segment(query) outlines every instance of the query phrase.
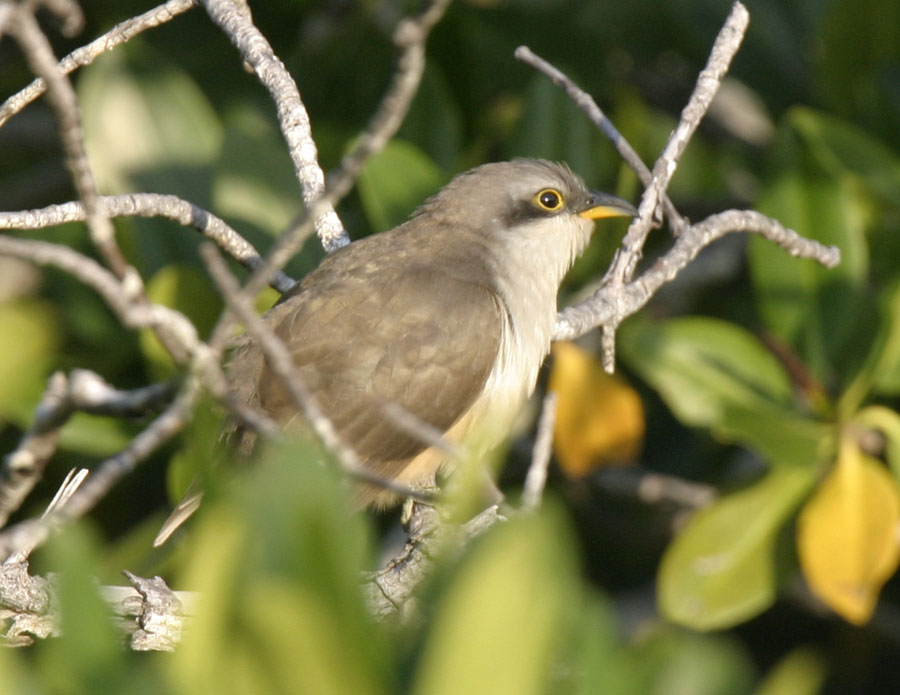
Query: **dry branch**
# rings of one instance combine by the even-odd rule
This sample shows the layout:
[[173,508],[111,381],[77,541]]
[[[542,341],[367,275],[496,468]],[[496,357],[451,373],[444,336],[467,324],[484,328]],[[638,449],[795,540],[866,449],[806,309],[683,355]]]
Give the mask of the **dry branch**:
[[[66,76],[78,68],[91,64],[98,57],[146,30],[161,25],[196,5],[193,0],[169,0],[169,1],[143,14],[117,24],[113,29],[86,45],[72,52],[58,63],[58,71]],[[46,82],[39,76],[28,86],[6,100],[0,107],[0,128],[10,118],[21,111],[46,91]]]
[[0,529],[4,526],[10,515],[17,510],[42,476],[46,464],[55,452],[61,428],[76,411],[120,417],[138,416],[161,406],[170,399],[173,392],[172,384],[167,382],[153,385],[127,392],[115,389],[96,374],[87,370],[76,370],[68,377],[62,372],[55,373],[51,378],[36,411],[32,424],[15,450],[6,456],[0,469]]
[[[59,244],[0,237],[0,253],[59,267],[100,293],[124,326],[157,328],[174,337],[173,357],[189,371],[175,399],[123,451],[102,463],[83,485],[41,519],[26,521],[0,534],[0,552],[19,561],[60,524],[91,509],[118,480],[186,425],[203,385],[261,431],[273,431],[272,423],[230,399],[219,361],[236,316],[241,319],[320,436],[358,477],[366,473],[310,397],[284,347],[252,309],[252,299],[268,281],[283,291],[291,281],[279,272],[314,228],[328,251],[347,243],[348,237],[333,207],[349,191],[364,162],[391,138],[403,119],[423,74],[426,37],[449,5],[449,0],[432,0],[417,17],[400,22],[393,38],[400,51],[392,82],[368,128],[326,187],[306,111],[294,81],[251,20],[246,4],[224,0],[202,0],[207,13],[226,34],[272,96],[302,191],[306,213],[281,237],[263,261],[238,233],[210,213],[173,196],[141,195],[98,197],[84,152],[77,107],[65,74],[144,30],[162,23],[193,6],[186,0],[173,0],[117,27],[58,63],[25,5],[0,4],[0,31],[14,31],[40,79],[0,106],[0,125],[46,89],[60,119],[62,136],[81,202],[0,216],[0,227],[40,228],[72,219],[83,219],[111,271],[89,258]],[[663,284],[671,280],[708,244],[731,231],[758,232],[796,256],[814,259],[830,267],[839,261],[838,251],[805,239],[771,219],[751,211],[727,211],[690,226],[666,196],[665,190],[689,141],[705,113],[740,44],[748,20],[746,9],[737,1],[723,27],[675,132],[650,172],[592,100],[554,67],[523,48],[515,54],[557,82],[611,139],[647,187],[640,205],[641,216],[631,226],[601,289],[587,301],[558,315],[555,339],[576,337],[600,325],[604,326],[604,365],[612,367],[615,330],[623,318],[640,309]],[[204,257],[229,306],[210,341],[204,344],[183,314],[146,302],[138,273],[121,258],[108,218],[119,214],[163,216],[198,229],[254,272],[241,289],[215,250],[204,250]],[[382,616],[410,610],[415,588],[430,569],[438,544],[464,543],[503,518],[493,506],[457,531],[443,524],[432,506],[416,504],[406,549],[382,570],[369,576],[366,589],[373,612]],[[24,561],[0,566],[0,600],[15,628],[7,635],[53,634],[53,625],[34,623],[35,615],[52,616],[47,582],[29,576]],[[160,582],[131,577],[142,600],[135,636],[147,648],[170,649],[181,628],[179,604]],[[52,453],[54,433],[67,412],[86,403],[65,393],[61,375],[48,385],[46,416],[40,414],[14,456],[27,454],[36,460]],[[526,509],[538,506],[546,475],[553,407],[546,403],[523,502]],[[648,234],[663,213],[678,234],[672,249],[634,280]],[[440,443],[440,434],[420,429],[431,444]],[[398,413],[398,420],[411,415],[410,427],[416,430],[415,414]],[[414,491],[404,488],[396,491],[415,496]],[[389,488],[384,480],[367,480]]]
[[[223,220],[210,212],[190,202],[173,195],[146,193],[134,193],[111,196],[101,196],[98,201],[105,215],[112,217],[160,217],[169,219],[186,227],[192,227],[202,233],[250,271],[258,269],[264,263],[255,248]],[[83,203],[75,201],[39,209],[11,212],[0,212],[0,229],[42,229],[73,221],[85,221],[86,213]],[[294,280],[278,270],[269,281],[271,286],[280,292],[285,292],[294,284]]]
[[[280,125],[301,186],[301,194],[307,208],[323,198],[325,187],[325,176],[318,162],[317,148],[312,136],[309,118],[295,82],[268,42],[252,22],[246,4],[223,0],[203,0],[202,4],[211,18],[229,38],[270,94],[276,105]],[[349,237],[331,203],[323,203],[313,217],[316,231],[326,249],[331,250],[349,243]]]

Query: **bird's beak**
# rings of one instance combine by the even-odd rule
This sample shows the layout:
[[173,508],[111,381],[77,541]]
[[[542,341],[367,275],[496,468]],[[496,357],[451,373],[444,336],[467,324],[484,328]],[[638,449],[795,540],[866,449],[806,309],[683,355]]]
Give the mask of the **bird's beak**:
[[636,217],[638,213],[637,209],[627,201],[616,196],[597,191],[591,191],[589,200],[588,200],[584,209],[580,210],[577,214],[586,219],[596,219],[621,216]]

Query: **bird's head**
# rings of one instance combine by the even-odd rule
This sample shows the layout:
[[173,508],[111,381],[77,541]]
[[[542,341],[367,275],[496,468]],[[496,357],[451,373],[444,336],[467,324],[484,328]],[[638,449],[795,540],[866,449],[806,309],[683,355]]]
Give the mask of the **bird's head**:
[[612,195],[588,189],[581,178],[564,165],[537,159],[516,159],[511,161],[485,164],[457,176],[424,206],[420,213],[449,224],[452,228],[465,231],[468,237],[481,237],[489,248],[520,258],[527,257],[539,264],[545,262],[564,273],[588,243],[596,219],[621,216],[635,216],[638,212],[629,202]]

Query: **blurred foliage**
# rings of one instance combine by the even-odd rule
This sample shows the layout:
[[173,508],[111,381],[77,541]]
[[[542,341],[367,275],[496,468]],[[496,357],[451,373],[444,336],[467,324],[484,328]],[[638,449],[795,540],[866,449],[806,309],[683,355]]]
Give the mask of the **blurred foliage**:
[[557,393],[553,440],[560,469],[567,475],[576,477],[584,476],[603,464],[634,462],[640,451],[645,427],[641,397],[620,376],[607,374],[598,360],[572,342],[557,342],[552,347],[553,364],[546,388]]
[[[0,681],[9,692],[364,692],[740,693],[891,692],[900,678],[896,525],[900,443],[900,7],[896,0],[748,0],[751,26],[721,99],[689,147],[669,193],[692,220],[728,207],[755,207],[812,238],[840,246],[844,262],[833,271],[796,259],[762,239],[728,239],[711,248],[619,333],[620,364],[642,396],[646,430],[639,461],[644,468],[718,487],[719,501],[689,516],[669,501],[650,504],[612,484],[611,470],[584,463],[577,476],[552,475],[547,510],[496,528],[442,568],[421,598],[422,618],[403,625],[373,624],[355,581],[359,569],[375,567],[377,532],[351,513],[333,477],[293,449],[271,452],[267,464],[214,488],[190,534],[161,553],[148,550],[166,500],[166,464],[179,493],[192,471],[208,469],[220,416],[209,407],[181,440],[152,458],[86,521],[41,552],[35,567],[59,572],[64,636],[19,653],[0,652]],[[722,1],[458,0],[432,35],[424,83],[396,140],[368,165],[356,190],[339,208],[354,237],[389,228],[456,172],[489,160],[531,155],[566,160],[593,185],[636,198],[637,180],[560,92],[511,57],[524,43],[565,70],[590,91],[648,163],[664,144],[729,7]],[[92,161],[105,193],[148,191],[177,194],[218,213],[262,249],[301,210],[293,171],[264,91],[199,8],[121,47],[75,75]],[[30,421],[48,375],[55,369],[92,368],[121,389],[142,385],[172,371],[152,339],[123,329],[94,293],[58,271],[14,275],[4,269],[0,282],[0,438],[7,452]],[[416,3],[405,0],[310,0],[253,5],[255,19],[299,83],[325,169],[334,167],[374,110],[394,67],[390,30]],[[175,658],[129,654],[109,630],[91,577],[109,578],[124,563],[141,574],[163,573],[203,595],[200,616]],[[220,306],[195,252],[200,236],[161,219],[116,221],[120,243],[157,300],[183,310],[206,332]],[[0,210],[18,210],[73,199],[51,113],[41,100],[0,128]],[[124,445],[143,424],[81,415],[65,426],[59,453],[23,515],[39,513],[69,466],[91,465]],[[84,3],[89,27],[75,40],[49,33],[60,56],[148,6],[129,1]],[[603,273],[625,223],[606,223],[567,281],[563,301]],[[13,94],[32,78],[7,36],[0,43],[0,94]],[[28,234],[91,253],[84,226],[72,224]],[[299,277],[323,257],[313,239],[286,270]],[[514,488],[528,459],[513,447],[504,481]],[[575,448],[583,462],[599,458],[573,434],[561,434],[558,449]],[[661,231],[650,240],[648,262],[669,243]]]

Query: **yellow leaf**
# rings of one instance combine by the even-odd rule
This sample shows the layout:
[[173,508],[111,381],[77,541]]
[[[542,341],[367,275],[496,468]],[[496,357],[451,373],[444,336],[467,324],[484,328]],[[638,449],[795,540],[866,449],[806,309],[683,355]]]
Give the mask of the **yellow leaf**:
[[813,592],[835,611],[849,621],[859,625],[867,622],[874,610],[881,587],[896,570],[900,556],[898,533],[900,529],[900,494],[893,478],[880,462],[862,453],[853,438],[847,435],[842,438],[838,462],[800,514],[798,529],[798,549],[803,572]]
[[588,353],[572,343],[560,342],[553,345],[554,360],[548,387],[558,394],[557,410],[554,437],[556,455],[564,472],[573,477],[583,476],[604,463],[629,463],[639,452],[644,432],[644,419],[642,405],[638,394],[620,378],[605,373],[599,363]]

